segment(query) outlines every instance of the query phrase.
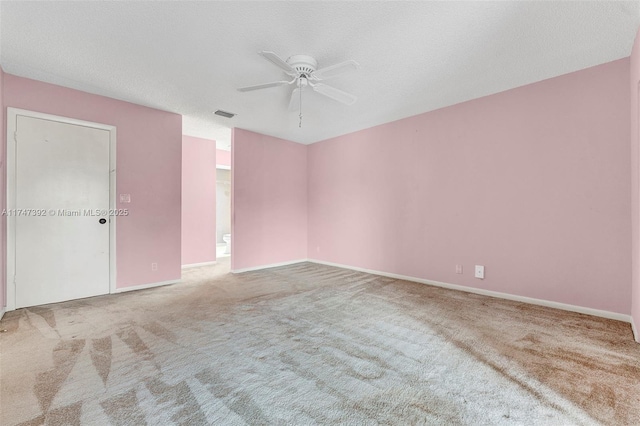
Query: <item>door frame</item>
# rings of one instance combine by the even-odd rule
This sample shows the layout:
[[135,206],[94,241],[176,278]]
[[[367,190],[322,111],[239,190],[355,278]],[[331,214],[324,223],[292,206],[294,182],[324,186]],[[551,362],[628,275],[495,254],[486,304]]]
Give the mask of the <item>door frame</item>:
[[[116,130],[115,126],[81,120],[15,108],[8,106],[7,111],[6,192],[6,210],[15,209],[16,203],[16,147],[17,117],[22,116],[46,120],[103,130],[107,130],[109,134],[109,208],[113,211],[116,207]],[[6,272],[5,276],[6,282],[6,311],[16,310],[16,296],[15,269],[16,265],[15,250],[16,239],[15,216],[6,215]],[[110,215],[109,220],[109,293],[114,293],[116,289],[116,216]]]

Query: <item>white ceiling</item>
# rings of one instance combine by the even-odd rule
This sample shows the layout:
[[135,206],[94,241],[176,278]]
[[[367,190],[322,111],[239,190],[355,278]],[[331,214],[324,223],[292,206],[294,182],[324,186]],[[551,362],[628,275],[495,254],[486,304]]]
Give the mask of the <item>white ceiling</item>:
[[[640,18],[640,2],[320,2],[21,2],[1,1],[0,6],[0,63],[7,72],[182,114],[185,134],[218,140],[220,146],[229,146],[230,127],[238,127],[307,144],[629,56]],[[284,73],[256,53],[263,50],[272,50],[284,59],[293,54],[312,54],[322,67],[353,58],[362,65],[358,71],[332,79],[331,85],[359,96],[355,105],[346,106],[309,91],[303,99],[303,126],[299,129],[297,113],[287,111],[290,86],[240,93],[235,88],[283,79]],[[231,120],[212,115],[217,108],[239,114]]]

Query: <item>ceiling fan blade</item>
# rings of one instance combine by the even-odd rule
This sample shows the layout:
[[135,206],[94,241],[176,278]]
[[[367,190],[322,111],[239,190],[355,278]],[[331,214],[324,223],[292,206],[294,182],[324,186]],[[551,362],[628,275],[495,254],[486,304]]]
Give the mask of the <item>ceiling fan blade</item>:
[[289,106],[289,111],[299,111],[300,107],[300,88],[296,88],[292,91]]
[[331,86],[326,85],[321,83],[317,83],[312,85],[313,90],[330,98],[339,102],[343,103],[347,105],[351,105],[357,101],[357,97],[348,93],[342,91]]
[[297,76],[298,72],[289,64],[274,53],[275,52],[268,51],[263,51],[258,53],[274,64],[283,70],[288,74],[292,76]]
[[290,82],[286,81],[276,81],[278,82],[274,82],[244,87],[236,89],[241,92],[243,92],[262,89],[267,88],[280,86],[288,84],[290,84]]
[[360,64],[353,60],[349,60],[344,62],[322,68],[313,72],[312,75],[317,80],[322,80],[330,78],[336,76],[345,72],[358,69]]

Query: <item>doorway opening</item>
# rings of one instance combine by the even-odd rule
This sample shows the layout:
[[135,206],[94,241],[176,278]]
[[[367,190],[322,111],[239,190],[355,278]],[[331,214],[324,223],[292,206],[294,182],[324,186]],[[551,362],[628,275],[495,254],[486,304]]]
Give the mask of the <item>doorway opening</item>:
[[231,233],[231,171],[229,166],[217,165],[216,168],[216,258],[223,258],[231,256],[231,246],[232,242]]

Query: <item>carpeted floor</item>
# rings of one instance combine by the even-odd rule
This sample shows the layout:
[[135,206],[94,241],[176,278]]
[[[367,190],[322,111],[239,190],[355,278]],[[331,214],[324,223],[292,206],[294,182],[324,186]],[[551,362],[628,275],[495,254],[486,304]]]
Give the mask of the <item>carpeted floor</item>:
[[261,424],[346,424],[353,425],[446,424],[493,425],[640,424],[640,346],[633,341],[629,324],[308,263],[236,275],[228,274],[227,262],[218,265],[183,271],[183,284],[19,310],[6,314],[0,325],[6,332],[0,334],[0,425],[73,424],[102,425],[218,424],[225,425]]

